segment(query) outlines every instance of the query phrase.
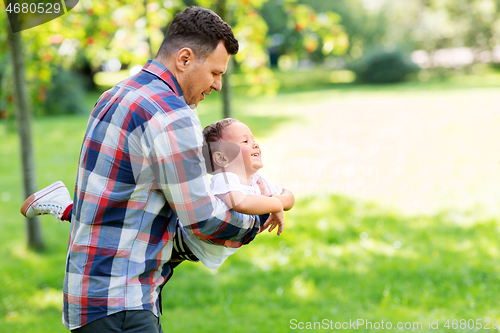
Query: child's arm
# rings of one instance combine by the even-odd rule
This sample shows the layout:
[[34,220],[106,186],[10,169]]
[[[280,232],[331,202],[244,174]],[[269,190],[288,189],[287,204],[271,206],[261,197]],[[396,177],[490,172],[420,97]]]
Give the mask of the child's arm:
[[292,192],[286,189],[283,189],[282,193],[279,195],[271,195],[271,197],[279,199],[282,204],[283,208],[283,210],[287,211],[291,209],[294,205],[295,200],[294,196]]
[[225,194],[219,196],[230,208],[237,212],[249,215],[258,215],[272,213],[277,213],[282,211],[283,207],[280,198],[269,197],[260,195],[245,195],[244,193],[237,191],[232,191]]
[[264,183],[260,178],[257,182],[258,185],[262,195],[272,197],[279,199],[282,204],[283,208],[283,210],[287,211],[291,209],[293,207],[295,200],[294,196],[292,192],[288,190],[283,188],[283,189],[280,195],[270,194],[267,189]]
[[244,193],[237,191],[232,191],[222,195],[217,196],[220,198],[232,209],[240,213],[252,215],[271,214],[270,217],[263,226],[263,231],[270,225],[269,232],[278,227],[277,233],[278,237],[284,229],[284,222],[283,207],[281,201],[277,198],[260,195],[245,195]]

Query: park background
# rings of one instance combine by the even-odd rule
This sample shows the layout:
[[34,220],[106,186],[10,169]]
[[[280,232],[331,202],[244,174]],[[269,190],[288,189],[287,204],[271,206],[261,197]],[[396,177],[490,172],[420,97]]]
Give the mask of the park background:
[[[356,321],[403,323],[422,322],[422,328],[402,329],[410,331],[429,331],[428,322],[439,320],[439,331],[472,331],[500,318],[499,218],[500,66],[500,0],[275,0],[241,0],[83,1],[57,20],[21,32],[30,111],[36,185],[39,189],[59,179],[73,189],[79,152],[89,113],[101,92],[133,73],[156,53],[169,21],[186,6],[197,4],[214,9],[232,25],[241,47],[223,86],[228,90],[210,95],[197,109],[203,126],[230,114],[248,124],[261,145],[266,176],[297,194],[297,204],[286,216],[286,229],[280,237],[266,233],[228,259],[219,270],[209,270],[200,264],[182,263],[164,289],[162,324],[165,332],[294,332],[291,322]],[[46,216],[39,218],[39,233],[29,245],[25,220],[18,212],[24,198],[21,147],[17,129],[27,123],[17,124],[11,65],[7,35],[8,24],[4,5],[0,5],[0,320],[0,332],[66,332],[61,322],[62,290],[69,225]],[[373,331],[362,326],[357,331]]]

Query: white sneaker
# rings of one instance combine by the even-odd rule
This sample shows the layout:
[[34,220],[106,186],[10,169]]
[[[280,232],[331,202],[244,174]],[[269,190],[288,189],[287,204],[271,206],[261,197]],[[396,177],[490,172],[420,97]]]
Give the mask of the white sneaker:
[[51,214],[58,219],[61,220],[63,214],[68,206],[73,203],[68,190],[62,181],[58,181],[31,195],[23,204],[20,211],[25,217],[30,218],[39,215]]

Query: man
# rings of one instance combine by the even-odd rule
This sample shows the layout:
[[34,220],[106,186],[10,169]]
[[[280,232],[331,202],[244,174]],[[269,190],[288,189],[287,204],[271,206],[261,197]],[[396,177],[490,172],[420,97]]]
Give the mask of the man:
[[222,89],[221,76],[226,70],[229,58],[238,52],[238,43],[229,26],[210,10],[198,7],[190,7],[177,15],[171,24],[155,60],[150,60],[138,74],[120,83],[102,95],[90,116],[79,160],[64,286],[64,303],[63,320],[67,328],[79,332],[162,332],[159,317],[159,292],[172,273],[171,254],[177,216],[188,232],[204,241],[231,247],[238,247],[251,241],[259,231],[269,224],[258,217],[242,215],[231,210],[209,192],[202,152],[202,134],[199,120],[192,109],[212,91]]

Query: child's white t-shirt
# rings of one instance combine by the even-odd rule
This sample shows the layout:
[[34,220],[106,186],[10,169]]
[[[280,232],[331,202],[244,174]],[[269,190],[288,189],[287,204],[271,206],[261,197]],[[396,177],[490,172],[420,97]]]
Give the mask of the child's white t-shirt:
[[[212,178],[210,187],[214,195],[221,195],[233,191],[238,191],[248,195],[260,195],[261,193],[257,181],[261,179],[269,194],[281,194],[284,189],[268,181],[258,172],[251,176],[251,185],[244,185],[240,183],[239,178],[236,174],[228,172],[214,174]],[[206,266],[213,269],[220,267],[227,257],[235,253],[239,248],[231,248],[219,245],[207,243],[194,236],[188,234],[182,226],[182,238],[193,254]]]

